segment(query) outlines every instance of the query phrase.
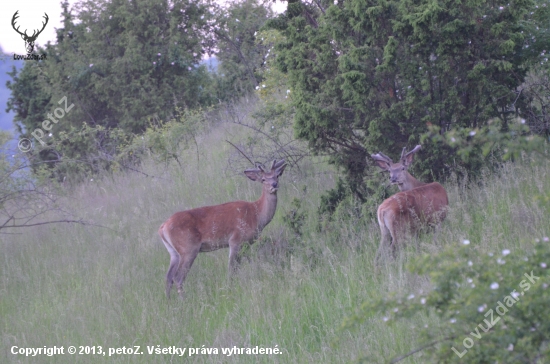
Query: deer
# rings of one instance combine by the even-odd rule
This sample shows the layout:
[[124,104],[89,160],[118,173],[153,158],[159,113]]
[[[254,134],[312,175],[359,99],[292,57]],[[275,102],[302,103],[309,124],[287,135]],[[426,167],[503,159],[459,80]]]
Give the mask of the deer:
[[389,179],[391,184],[396,185],[400,191],[382,202],[378,208],[377,213],[378,222],[381,232],[381,242],[375,260],[377,261],[384,247],[389,245],[395,258],[397,248],[403,241],[408,233],[414,233],[426,226],[434,227],[437,233],[441,223],[446,217],[448,206],[448,198],[447,193],[443,186],[437,182],[425,183],[416,179],[407,171],[412,163],[414,155],[422,148],[418,145],[408,153],[403,147],[399,163],[393,163],[392,159],[380,152],[371,156],[379,167],[390,174]]
[[262,231],[271,221],[275,213],[277,205],[277,193],[279,186],[278,180],[287,165],[283,159],[278,161],[273,160],[270,169],[266,170],[264,166],[257,164],[256,168],[244,170],[244,174],[251,180],[262,183],[262,193],[259,199],[253,202],[235,201],[217,205],[201,207],[175,213],[159,227],[158,232],[170,256],[170,263],[166,278],[166,297],[170,299],[170,293],[173,283],[177,284],[179,296],[183,300],[183,283],[195,259],[200,252],[209,252],[229,247],[228,278],[233,274],[240,262],[239,252],[245,242],[252,244]]
[[49,19],[48,15],[45,13],[44,17],[46,22],[42,22],[43,25],[41,30],[34,30],[31,36],[28,35],[26,31],[23,33],[19,31],[19,26],[16,28],[15,22],[18,17],[18,10],[13,15],[11,23],[14,30],[19,33],[25,42],[27,52],[30,56],[34,49],[35,42],[39,34],[43,31],[47,24]]

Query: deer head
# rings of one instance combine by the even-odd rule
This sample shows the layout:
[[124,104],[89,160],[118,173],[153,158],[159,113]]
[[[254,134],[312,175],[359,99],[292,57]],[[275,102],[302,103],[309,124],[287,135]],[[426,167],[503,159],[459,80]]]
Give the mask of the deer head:
[[248,169],[244,171],[245,175],[251,180],[261,182],[270,194],[275,194],[278,189],[278,178],[282,175],[286,165],[284,160],[278,161],[274,160],[271,165],[270,169],[266,170],[264,166],[258,163],[255,169]]
[[47,14],[44,15],[45,21],[43,25],[41,30],[34,30],[31,36],[28,35],[26,31],[22,34],[19,30],[19,26],[16,28],[15,22],[18,17],[18,11],[16,11],[12,18],[12,26],[16,32],[20,34],[22,38],[25,42],[27,54],[31,54],[34,49],[34,44],[38,36],[44,29],[47,24],[49,19]]
[[417,180],[407,172],[408,167],[412,164],[414,154],[421,149],[421,145],[417,145],[415,148],[407,153],[405,148],[403,148],[400,160],[398,163],[393,163],[392,159],[380,152],[371,156],[380,168],[390,173],[389,179],[391,184],[397,185],[400,191],[406,191],[424,184]]

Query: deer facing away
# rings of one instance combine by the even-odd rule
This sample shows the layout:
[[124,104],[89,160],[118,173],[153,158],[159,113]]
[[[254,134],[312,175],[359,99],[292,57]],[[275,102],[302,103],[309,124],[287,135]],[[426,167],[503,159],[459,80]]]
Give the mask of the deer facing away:
[[448,197],[445,189],[438,182],[426,183],[419,181],[406,171],[413,161],[414,154],[422,147],[418,145],[407,153],[404,147],[399,162],[395,163],[387,156],[381,153],[370,155],[380,168],[390,173],[390,182],[397,185],[400,191],[382,202],[377,211],[377,215],[381,233],[381,241],[377,256],[377,260],[385,246],[389,245],[394,256],[398,247],[403,241],[407,233],[413,233],[424,226],[433,226],[437,229],[441,222],[445,219],[448,207]]
[[208,206],[177,212],[159,227],[159,234],[170,255],[170,264],[166,277],[166,294],[169,299],[172,284],[177,283],[179,295],[183,298],[183,283],[193,263],[199,252],[208,252],[229,247],[229,276],[234,271],[239,262],[238,254],[244,242],[252,243],[262,230],[272,219],[276,211],[277,203],[278,178],[282,175],[286,165],[284,160],[278,161],[274,160],[269,171],[258,164],[257,168],[245,170],[244,174],[250,179],[262,183],[262,195],[256,202],[235,201],[213,206]]

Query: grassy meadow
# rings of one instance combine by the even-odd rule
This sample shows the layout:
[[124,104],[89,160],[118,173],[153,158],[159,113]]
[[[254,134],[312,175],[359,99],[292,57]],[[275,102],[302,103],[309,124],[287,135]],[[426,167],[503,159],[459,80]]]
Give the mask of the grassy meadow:
[[[261,239],[252,246],[233,280],[227,280],[228,249],[199,254],[185,282],[185,301],[178,300],[175,289],[169,302],[164,295],[164,281],[170,258],[156,231],[160,224],[176,211],[235,200],[252,201],[260,197],[261,185],[248,180],[241,171],[251,165],[227,162],[235,157],[235,149],[224,141],[249,138],[246,128],[221,122],[197,138],[197,144],[182,152],[182,168],[175,163],[168,166],[148,161],[142,169],[153,178],[138,173],[122,174],[88,181],[72,190],[65,201],[80,216],[102,227],[67,224],[38,226],[0,236],[0,362],[38,363],[125,362],[159,363],[181,361],[193,363],[347,363],[367,354],[377,363],[406,353],[421,345],[415,334],[415,327],[435,324],[436,316],[427,314],[389,326],[379,318],[370,319],[353,331],[341,330],[342,321],[364,301],[396,291],[407,291],[430,286],[426,278],[408,274],[405,263],[419,254],[412,243],[394,261],[386,261],[376,273],[373,263],[380,236],[377,223],[372,219],[360,218],[354,205],[339,213],[323,230],[319,229],[317,210],[321,194],[335,184],[336,174],[322,158],[305,158],[298,167],[287,168],[280,181],[278,209],[272,222],[264,229]],[[482,251],[497,251],[503,249],[529,249],[533,240],[550,234],[550,203],[536,198],[550,189],[550,163],[526,160],[506,164],[498,175],[486,175],[479,184],[467,187],[459,180],[450,180],[445,185],[449,195],[451,210],[435,243],[430,234],[422,236],[416,242],[422,252],[436,252],[443,247],[468,239]],[[56,346],[102,346],[103,350],[139,345],[143,355],[69,355],[29,357],[10,354],[11,347]],[[180,359],[169,354],[147,354],[147,347],[218,348],[218,355],[197,354]],[[283,219],[293,211],[292,199],[299,199],[306,214],[301,237],[294,234]],[[278,347],[280,355],[223,355],[220,348]],[[419,352],[402,363],[425,363],[427,359]]]

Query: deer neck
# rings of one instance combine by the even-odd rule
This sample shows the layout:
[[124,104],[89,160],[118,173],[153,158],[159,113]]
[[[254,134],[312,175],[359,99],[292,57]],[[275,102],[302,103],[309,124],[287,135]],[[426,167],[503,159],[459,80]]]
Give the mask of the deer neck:
[[402,185],[398,185],[399,190],[402,191],[407,191],[424,185],[427,184],[420,181],[419,181],[410,174],[409,173],[405,171],[406,175],[406,177],[405,181]]
[[265,226],[271,221],[275,213],[277,205],[277,193],[270,193],[268,187],[263,187],[262,194],[259,200],[255,201],[256,208],[258,215],[258,231],[262,231]]

